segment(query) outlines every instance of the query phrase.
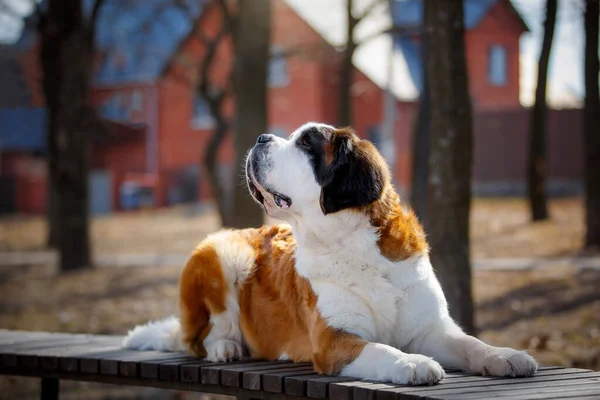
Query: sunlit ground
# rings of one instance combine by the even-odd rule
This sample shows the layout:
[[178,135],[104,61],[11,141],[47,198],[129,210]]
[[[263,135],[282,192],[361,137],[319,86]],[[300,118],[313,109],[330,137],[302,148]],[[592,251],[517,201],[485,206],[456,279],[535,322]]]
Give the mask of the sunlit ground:
[[[471,222],[473,257],[549,257],[576,254],[581,247],[584,230],[582,202],[579,198],[552,200],[550,204],[551,221],[531,224],[526,203],[521,199],[478,199],[474,201]],[[93,248],[97,254],[163,253],[189,253],[205,235],[218,229],[220,221],[213,212],[204,212],[193,206],[180,206],[166,209],[117,213],[107,217],[95,218],[92,224]],[[0,217],[0,250],[42,250],[46,239],[46,227],[43,217]]]
[[[600,270],[581,269],[568,264],[524,271],[474,271],[474,292],[480,337],[494,344],[527,349],[543,363],[600,369]],[[29,265],[16,267],[0,267],[0,328],[15,329],[124,334],[135,324],[177,313],[177,284],[181,265],[153,267],[104,268],[58,276],[54,267],[46,265]],[[556,200],[551,203],[552,221],[533,225],[529,223],[525,203],[520,200],[479,200],[475,202],[472,221],[474,257],[552,257],[579,254],[583,233],[581,201],[577,199]],[[207,233],[217,228],[217,218],[210,214],[194,214],[188,206],[173,209],[125,214],[95,220],[93,226],[94,245],[98,253],[114,253],[155,252],[187,253]],[[44,225],[39,218],[10,218],[0,221],[0,250],[40,249],[44,241]],[[0,390],[17,398],[27,395],[35,396],[38,381],[0,377]],[[86,397],[106,395],[107,387],[90,384],[72,383],[64,388],[73,397],[84,392]],[[107,391],[113,396],[158,396],[158,392],[151,390],[136,390],[119,388]]]

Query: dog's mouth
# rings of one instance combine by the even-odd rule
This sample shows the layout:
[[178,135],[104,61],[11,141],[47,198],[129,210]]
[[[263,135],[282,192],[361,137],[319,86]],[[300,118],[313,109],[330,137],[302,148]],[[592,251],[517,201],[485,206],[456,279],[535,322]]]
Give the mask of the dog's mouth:
[[248,187],[252,197],[268,211],[273,205],[281,209],[287,209],[292,205],[292,201],[290,197],[268,188],[261,185],[253,175],[254,168],[249,165],[252,161],[249,161],[247,166],[246,177]]

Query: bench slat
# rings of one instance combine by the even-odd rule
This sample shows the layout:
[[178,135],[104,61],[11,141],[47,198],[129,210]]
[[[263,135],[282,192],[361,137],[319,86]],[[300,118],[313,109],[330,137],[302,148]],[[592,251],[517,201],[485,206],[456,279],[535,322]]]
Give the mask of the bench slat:
[[181,381],[187,383],[197,383],[201,382],[201,367],[212,366],[229,365],[233,364],[237,365],[243,362],[238,361],[233,363],[220,363],[204,361],[199,361],[196,363],[192,363],[186,364],[181,366],[180,371],[181,377]]
[[306,383],[307,389],[307,396],[313,398],[321,399],[322,398],[327,398],[329,395],[329,388],[330,384],[342,382],[356,381],[356,378],[336,376],[335,377],[327,376],[312,379],[308,379]]
[[540,367],[536,375],[529,378],[513,378],[485,377],[475,374],[466,374],[457,370],[447,370],[447,376],[440,384],[429,386],[404,386],[360,380],[348,377],[331,377],[317,374],[310,363],[293,363],[289,361],[264,361],[249,359],[226,363],[213,363],[184,354],[150,351],[134,351],[121,348],[123,337],[100,335],[48,333],[44,332],[21,332],[0,330],[0,373],[9,374],[148,386],[188,390],[203,390],[210,393],[237,394],[252,399],[251,391],[256,392],[256,398],[267,400],[284,400],[283,396],[338,400],[397,400],[411,398],[425,398],[455,400],[461,399],[468,400],[484,398],[539,399],[552,398],[593,397],[600,398],[600,373],[587,370],[552,366]]
[[177,362],[193,362],[197,360],[197,359],[188,355],[181,355],[177,358],[173,358],[168,360],[163,359],[161,360],[148,360],[140,362],[140,377],[146,379],[159,379],[159,372],[161,364]]
[[272,372],[278,372],[295,371],[299,369],[307,370],[308,369],[312,369],[312,365],[305,363],[288,363],[280,365],[277,364],[273,365],[265,364],[247,368],[245,367],[233,369],[226,368],[221,371],[221,382],[224,386],[245,387],[246,383],[258,378],[260,383],[261,376],[267,371]]
[[476,391],[472,392],[467,389],[461,390],[460,394],[452,394],[444,396],[444,398],[453,399],[473,399],[485,392],[486,396],[509,395],[511,396],[535,393],[549,393],[571,391],[585,387],[600,389],[600,378],[594,379],[582,378],[584,379],[578,379],[559,381],[553,382],[550,388],[547,382],[541,382],[535,383],[525,382],[508,386],[494,386],[489,389],[485,387],[477,387]]
[[432,386],[403,386],[392,389],[383,389],[378,391],[377,396],[378,400],[385,399],[399,399],[412,398],[409,396],[419,396],[426,397],[430,395],[439,395],[453,393],[465,393],[469,390],[473,391],[486,390],[493,390],[488,388],[497,387],[499,390],[505,388],[510,388],[518,384],[529,384],[535,382],[557,382],[561,380],[568,380],[584,378],[594,378],[595,373],[591,370],[583,373],[579,372],[568,374],[537,376],[526,378],[499,378],[487,379],[485,377],[467,382],[458,381],[443,381],[436,385]]
[[281,368],[268,368],[260,370],[244,372],[243,377],[243,381],[240,386],[250,390],[264,390],[265,384],[264,379],[265,373],[285,373],[302,372],[305,374],[313,370],[312,364],[302,363],[297,364],[289,364]]
[[[224,365],[213,366],[209,366],[201,369],[201,382],[205,384],[214,384],[216,385],[220,383],[221,371],[224,369],[230,368],[232,364],[222,364]],[[291,361],[272,361],[268,362],[262,361],[253,361],[255,362],[242,363],[237,365],[236,368],[245,367],[249,367],[269,365],[274,365],[291,364]]]

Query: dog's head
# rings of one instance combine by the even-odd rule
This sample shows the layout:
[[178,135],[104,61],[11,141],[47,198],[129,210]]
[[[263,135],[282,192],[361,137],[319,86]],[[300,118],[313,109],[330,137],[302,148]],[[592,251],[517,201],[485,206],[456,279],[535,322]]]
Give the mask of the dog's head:
[[325,215],[336,213],[348,209],[360,209],[380,199],[384,189],[390,180],[389,168],[383,158],[371,143],[361,139],[349,128],[338,129],[329,125],[317,123],[307,123],[295,131],[286,139],[266,134],[260,135],[255,146],[249,152],[246,163],[246,177],[250,191],[255,200],[263,205],[268,215],[285,220],[291,215],[302,215],[309,212],[318,211]]

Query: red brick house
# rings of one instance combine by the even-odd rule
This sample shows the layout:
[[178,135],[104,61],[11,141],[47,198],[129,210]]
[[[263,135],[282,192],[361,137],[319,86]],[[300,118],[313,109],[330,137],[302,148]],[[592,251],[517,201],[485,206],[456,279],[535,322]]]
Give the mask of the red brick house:
[[[97,190],[97,201],[112,210],[139,206],[121,195],[134,184],[150,189],[157,206],[210,198],[210,190],[200,164],[204,148],[212,133],[212,119],[205,104],[195,93],[197,67],[205,49],[197,35],[197,30],[210,37],[218,29],[221,16],[212,1],[185,0],[189,8],[188,13],[177,7],[164,9],[164,0],[130,1],[109,0],[100,16],[98,35],[99,58],[92,100],[103,117],[111,121],[114,134],[94,141],[92,169],[104,177],[104,188],[108,184],[109,190]],[[340,54],[335,47],[343,42],[345,0],[273,0],[272,21],[272,53],[293,51],[289,57],[273,57],[270,65],[269,82],[269,122],[272,133],[287,135],[296,127],[311,120],[335,123],[337,106],[337,68]],[[395,181],[401,190],[410,187],[411,136],[420,88],[420,41],[417,35],[392,38],[388,35],[381,35],[359,46],[354,61],[356,69],[351,90],[354,112],[354,126],[358,133],[379,143],[392,165]],[[527,28],[508,0],[465,0],[467,56],[472,97],[476,113],[521,108],[519,101],[519,37]],[[422,18],[421,0],[394,0],[390,10],[380,10],[360,24],[378,30],[392,23],[396,25],[418,26]],[[17,45],[32,90],[33,106],[44,107],[38,86],[39,72],[35,57],[35,36],[32,29],[26,30]],[[210,73],[213,82],[222,82],[228,75],[232,58],[231,43],[224,41],[218,49],[216,66]],[[225,175],[235,171],[232,142],[226,140],[218,156]],[[393,98],[393,136],[383,135],[386,101]],[[388,62],[392,47],[394,63],[391,83],[388,83]],[[227,113],[233,116],[234,104],[231,98],[226,105]],[[475,180],[486,174],[478,174],[475,164]],[[368,28],[357,36],[369,35]],[[393,97],[385,95],[388,87]]]

